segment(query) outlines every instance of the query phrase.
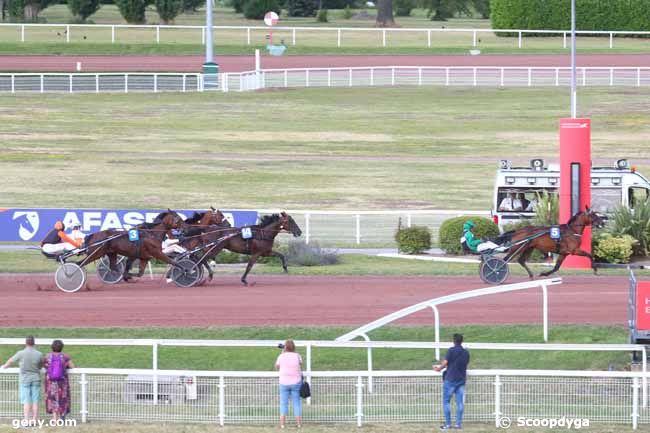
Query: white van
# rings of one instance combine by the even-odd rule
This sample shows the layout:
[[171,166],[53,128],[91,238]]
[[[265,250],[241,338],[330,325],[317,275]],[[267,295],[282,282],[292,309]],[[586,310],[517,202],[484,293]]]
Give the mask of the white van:
[[[536,196],[544,191],[553,194],[558,194],[560,181],[559,164],[547,164],[541,159],[532,159],[529,167],[513,167],[509,160],[501,160],[496,176],[492,209],[492,217],[502,231],[505,225],[515,223],[525,218],[534,218],[534,206],[527,206],[529,202],[535,200]],[[650,182],[646,177],[639,173],[624,159],[620,159],[611,167],[592,167],[591,174],[591,207],[597,212],[605,214],[611,213],[618,206],[634,207],[634,203],[647,200],[650,195]],[[511,203],[506,198],[510,197],[510,192],[519,196],[515,202],[517,209],[509,210]]]

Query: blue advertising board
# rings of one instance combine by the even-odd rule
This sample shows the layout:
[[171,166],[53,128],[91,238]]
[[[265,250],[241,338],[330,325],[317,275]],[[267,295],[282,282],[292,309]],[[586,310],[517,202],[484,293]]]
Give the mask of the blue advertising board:
[[[67,229],[80,224],[84,233],[89,233],[116,228],[127,229],[144,222],[152,222],[157,215],[165,210],[117,209],[64,209],[42,208],[10,208],[8,209],[0,209],[0,241],[21,241],[38,242],[50,231],[57,220],[63,221]],[[232,226],[237,227],[255,224],[257,219],[257,211],[236,211],[220,210]],[[176,210],[184,219],[193,215],[194,210]]]

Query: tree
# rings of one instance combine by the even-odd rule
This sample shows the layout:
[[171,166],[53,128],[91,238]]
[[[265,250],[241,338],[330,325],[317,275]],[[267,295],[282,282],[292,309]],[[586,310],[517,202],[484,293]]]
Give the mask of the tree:
[[38,21],[38,14],[50,5],[56,2],[56,0],[8,0],[7,8],[10,17],[12,21],[27,22],[34,22]]
[[100,0],[68,0],[68,7],[74,17],[79,17],[82,21],[86,21],[87,18],[95,13],[101,7]]
[[288,12],[289,16],[296,17],[313,17],[316,10],[317,5],[315,0],[288,0]]
[[376,27],[393,27],[396,25],[394,20],[393,11],[393,7],[392,0],[377,0],[376,4],[377,10]]
[[424,6],[428,8],[428,13],[432,20],[439,21],[445,21],[458,13],[463,13],[470,14],[470,4],[472,0],[424,0]]
[[243,11],[244,15],[247,19],[255,19],[260,20],[264,18],[265,13],[270,11],[274,11],[279,14],[280,12],[280,8],[276,0],[247,0],[244,5]]
[[198,8],[199,7],[205,4],[205,0],[182,0],[182,11],[185,12],[196,12]]
[[145,10],[147,4],[145,0],[115,0],[115,3],[118,7],[120,13],[127,23],[132,24],[143,24],[145,21]]
[[155,6],[158,14],[161,20],[161,24],[167,25],[171,23],[176,17],[180,12],[182,7],[182,0],[155,0]]
[[490,0],[473,0],[474,9],[480,14],[483,19],[486,19],[490,17]]

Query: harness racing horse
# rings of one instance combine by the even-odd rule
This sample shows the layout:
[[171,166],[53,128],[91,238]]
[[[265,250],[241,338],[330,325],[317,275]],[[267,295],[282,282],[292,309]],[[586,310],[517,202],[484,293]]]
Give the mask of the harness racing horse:
[[[101,231],[87,236],[84,242],[88,245],[99,242],[115,235],[120,235],[95,247],[90,246],[88,254],[79,265],[81,266],[107,255],[109,259],[111,271],[116,269],[117,256],[121,255],[128,258],[123,277],[126,282],[133,276],[129,273],[130,265],[135,258],[140,260],[138,277],[142,276],[149,260],[155,258],[173,266],[175,262],[162,252],[161,244],[167,232],[174,229],[182,228],[184,223],[181,217],[175,211],[169,210],[158,215],[152,223],[143,223],[126,232],[122,232],[112,229]],[[137,230],[138,239],[133,241],[129,240],[129,232]]]
[[504,259],[506,262],[516,256],[519,264],[525,268],[530,278],[533,279],[533,274],[525,263],[535,249],[545,253],[552,252],[559,255],[554,267],[549,271],[541,273],[540,276],[547,276],[557,272],[565,259],[569,255],[574,255],[587,257],[591,260],[592,268],[596,271],[593,260],[593,256],[580,248],[584,227],[592,225],[600,229],[604,224],[604,219],[588,207],[584,212],[580,212],[571,217],[567,224],[560,225],[560,240],[551,239],[550,231],[551,227],[530,226],[504,233],[494,240],[498,244],[505,242],[516,243],[530,237],[530,241],[522,243],[521,247],[515,248],[507,254]]
[[[241,278],[241,282],[245,285],[248,285],[246,278],[248,274],[260,256],[268,257],[272,256],[280,258],[285,273],[288,273],[287,261],[283,254],[273,250],[274,241],[276,236],[283,231],[289,232],[295,237],[301,236],[302,232],[291,216],[283,212],[279,214],[267,215],[263,217],[259,225],[249,226],[242,228],[237,228],[223,229],[219,232],[203,235],[202,239],[204,243],[219,241],[218,245],[207,253],[209,258],[213,258],[223,249],[227,249],[232,252],[249,255],[250,257],[245,271]],[[252,237],[245,240],[242,234],[247,228],[251,231]]]

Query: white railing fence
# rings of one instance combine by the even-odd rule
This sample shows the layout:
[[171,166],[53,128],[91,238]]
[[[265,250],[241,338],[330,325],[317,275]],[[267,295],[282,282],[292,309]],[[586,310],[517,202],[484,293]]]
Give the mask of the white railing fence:
[[[558,48],[567,48],[570,30],[535,30],[513,29],[461,28],[390,28],[320,27],[286,27],[280,26],[273,29],[278,39],[283,38],[292,46],[300,45],[327,46],[375,46],[380,47],[412,45],[430,48],[440,46],[479,47],[486,44],[485,38],[490,38],[490,45],[498,44],[510,47],[524,48],[525,37],[534,34],[544,34],[561,39],[557,44]],[[0,25],[0,40],[4,42],[46,42],[143,43],[155,44],[173,43],[205,44],[205,26],[171,25],[63,24],[31,24],[5,23]],[[263,26],[213,26],[214,40],[222,44],[254,45],[264,43],[269,29]],[[598,39],[596,46],[615,48],[614,38],[627,36],[644,37],[650,36],[650,32],[616,31],[576,31],[577,35]],[[498,37],[499,34],[517,35],[517,37]]]
[[0,77],[0,93],[17,93],[21,92],[44,93],[48,92],[67,93],[98,93],[167,92],[187,92],[203,90],[203,75],[198,73],[62,73],[2,73]]
[[[0,73],[0,93],[40,92],[75,93],[85,92],[97,93],[164,92],[182,92],[215,90],[224,92],[235,91],[241,92],[269,88],[354,87],[395,86],[535,87],[569,86],[571,73],[569,67],[536,67],[442,66],[438,67],[383,66],[373,67],[278,69],[268,69],[235,73],[222,73],[208,82],[202,74],[172,73]],[[578,86],[650,86],[650,67],[578,67]]]
[[[542,67],[458,66],[419,67],[415,66],[382,66],[378,67],[301,68],[297,69],[267,69],[237,73],[221,74],[229,85],[222,87],[223,91],[244,91],[268,88],[352,87],[395,86],[468,86],[511,87],[570,86],[571,69],[567,67]],[[650,86],[650,67],[578,67],[577,72],[579,86]]]
[[[278,405],[277,372],[164,371],[113,369],[75,369],[70,372],[73,405],[71,417],[83,422],[99,420],[125,420],[155,422],[207,422],[221,425],[232,424],[273,424],[277,422]],[[623,372],[532,370],[470,370],[466,387],[465,421],[487,423],[497,426],[505,417],[516,423],[518,419],[571,419],[594,424],[625,424],[636,429],[639,423],[650,423],[650,410],[640,404],[641,373]],[[353,423],[359,426],[367,423],[406,422],[432,423],[441,419],[442,381],[434,371],[394,371],[372,372],[373,392],[368,392],[368,372],[327,371],[310,373],[312,396],[304,407],[303,416],[306,423]],[[0,370],[0,417],[19,419],[22,411],[19,403],[17,369]]]

